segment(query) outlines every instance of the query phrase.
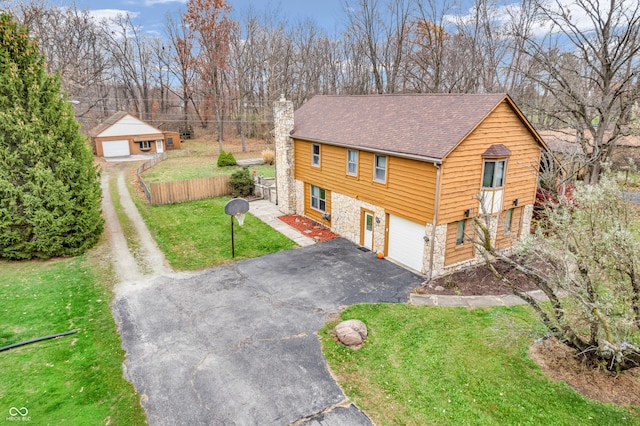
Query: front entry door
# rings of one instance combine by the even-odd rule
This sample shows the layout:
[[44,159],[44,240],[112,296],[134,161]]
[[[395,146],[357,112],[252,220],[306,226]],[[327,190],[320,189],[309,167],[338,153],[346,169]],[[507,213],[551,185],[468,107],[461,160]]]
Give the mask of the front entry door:
[[363,219],[363,237],[362,246],[370,250],[373,250],[373,222],[374,218],[372,213],[364,210]]

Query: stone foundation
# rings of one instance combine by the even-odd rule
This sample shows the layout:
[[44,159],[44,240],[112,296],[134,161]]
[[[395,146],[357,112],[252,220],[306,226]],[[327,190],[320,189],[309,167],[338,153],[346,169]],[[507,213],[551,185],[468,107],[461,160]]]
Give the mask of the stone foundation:
[[[444,268],[446,244],[446,240],[447,224],[441,225],[435,227],[435,238],[433,242],[433,260],[431,277],[434,277],[441,273]],[[426,245],[424,261],[425,274],[430,274],[428,269],[431,261],[431,253],[432,243],[431,239],[434,238],[434,232],[433,224],[427,223],[425,234],[429,238],[429,242]]]
[[374,217],[373,230],[373,251],[384,251],[386,222],[386,217],[384,209],[380,207],[336,192],[331,192],[332,212],[331,230],[356,244],[361,244],[361,228],[362,210],[365,209],[373,212]]

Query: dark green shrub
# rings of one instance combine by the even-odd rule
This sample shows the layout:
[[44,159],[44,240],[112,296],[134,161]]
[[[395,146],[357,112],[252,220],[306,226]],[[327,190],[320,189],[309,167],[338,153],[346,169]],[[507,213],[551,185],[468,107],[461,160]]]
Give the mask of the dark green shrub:
[[59,256],[73,256],[83,253],[97,242],[103,230],[103,220],[101,214],[101,190],[93,155],[74,117],[73,106],[63,97],[59,76],[47,73],[43,57],[38,48],[37,42],[28,37],[26,28],[20,27],[7,14],[0,14],[0,258],[15,259],[47,258]]
[[218,158],[217,162],[217,166],[220,167],[236,166],[237,164],[236,160],[233,154],[234,153],[229,152],[221,151]]
[[245,197],[252,194],[255,187],[255,183],[252,174],[247,167],[245,167],[235,172],[231,175],[230,182],[233,197]]

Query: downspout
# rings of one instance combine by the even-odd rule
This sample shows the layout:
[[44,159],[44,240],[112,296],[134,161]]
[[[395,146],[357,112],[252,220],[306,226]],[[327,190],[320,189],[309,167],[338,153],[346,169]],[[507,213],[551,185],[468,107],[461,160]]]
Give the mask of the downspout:
[[428,273],[427,282],[431,281],[432,277],[434,257],[434,253],[436,232],[437,214],[439,207],[440,184],[440,180],[441,172],[440,164],[434,162],[433,164],[436,169],[436,188],[434,204],[434,209],[432,227],[432,234],[430,240],[430,253],[429,268]]

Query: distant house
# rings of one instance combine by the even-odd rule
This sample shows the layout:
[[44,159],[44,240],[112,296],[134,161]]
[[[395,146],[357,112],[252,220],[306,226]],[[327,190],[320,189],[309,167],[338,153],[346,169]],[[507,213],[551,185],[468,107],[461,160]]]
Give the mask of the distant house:
[[119,157],[145,153],[161,153],[167,150],[180,149],[180,137],[178,132],[163,132],[139,119],[128,112],[117,112],[89,132],[97,157]]
[[494,239],[500,247],[509,247],[515,239],[529,231],[536,191],[541,152],[548,148],[508,95],[431,94],[426,95],[316,96],[294,113],[292,103],[282,99],[274,104],[277,190],[278,207],[286,214],[301,214],[329,226],[332,231],[372,251],[384,253],[389,259],[431,277],[461,269],[480,260],[468,237],[473,230],[472,219],[484,212],[490,214]]

